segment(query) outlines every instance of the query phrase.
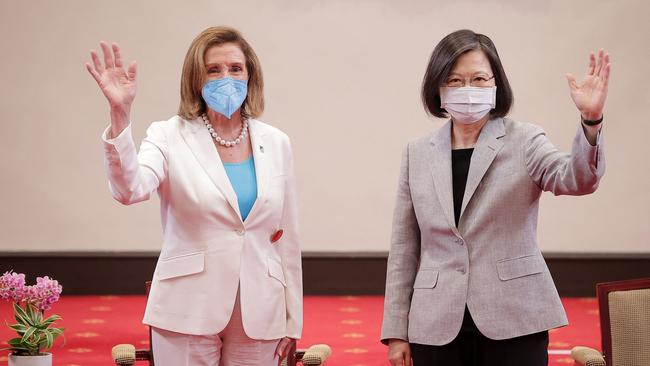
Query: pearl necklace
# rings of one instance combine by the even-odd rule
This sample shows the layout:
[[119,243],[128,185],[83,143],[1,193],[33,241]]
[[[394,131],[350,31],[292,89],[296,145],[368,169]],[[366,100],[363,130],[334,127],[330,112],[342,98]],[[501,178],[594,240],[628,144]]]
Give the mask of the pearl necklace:
[[232,140],[226,140],[221,138],[216,132],[213,127],[210,123],[208,118],[206,114],[202,114],[201,117],[204,123],[210,134],[216,142],[222,146],[229,147],[233,147],[238,144],[245,139],[248,129],[248,122],[245,120],[242,121],[242,127],[241,131],[239,135],[236,139]]

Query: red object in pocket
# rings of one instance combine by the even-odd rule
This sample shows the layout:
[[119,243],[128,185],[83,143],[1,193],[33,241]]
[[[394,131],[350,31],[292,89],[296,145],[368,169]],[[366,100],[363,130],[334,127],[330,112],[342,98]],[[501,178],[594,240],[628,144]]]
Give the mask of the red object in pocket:
[[281,238],[283,234],[283,230],[282,229],[278,229],[271,235],[270,239],[271,243],[275,243]]

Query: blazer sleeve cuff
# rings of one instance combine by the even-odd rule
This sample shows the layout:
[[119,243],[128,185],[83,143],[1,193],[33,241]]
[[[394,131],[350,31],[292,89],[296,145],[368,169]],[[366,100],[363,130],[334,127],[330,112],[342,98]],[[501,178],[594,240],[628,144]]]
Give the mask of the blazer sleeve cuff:
[[392,339],[399,339],[408,342],[408,337],[399,335],[385,335],[383,333],[380,339],[381,343],[385,345],[389,345],[389,341]]
[[605,170],[604,151],[604,143],[602,129],[599,130],[596,140],[596,145],[592,145],[587,139],[586,134],[581,124],[578,129],[574,142],[574,149],[573,154],[575,154],[576,147],[585,154],[590,167],[592,171],[596,176],[601,177],[603,176]]
[[108,137],[110,133],[111,127],[110,125],[104,130],[101,136],[102,140],[106,145],[110,145],[114,146],[118,150],[123,150],[123,148],[127,146],[132,139],[131,124],[129,124],[119,135],[113,138]]
[[289,322],[287,325],[286,331],[285,333],[288,338],[296,339],[297,340],[301,338],[302,334],[302,325],[294,322]]
[[408,324],[404,317],[396,315],[385,314],[382,325],[380,340],[383,344],[388,345],[388,341],[391,339],[400,339],[408,342]]

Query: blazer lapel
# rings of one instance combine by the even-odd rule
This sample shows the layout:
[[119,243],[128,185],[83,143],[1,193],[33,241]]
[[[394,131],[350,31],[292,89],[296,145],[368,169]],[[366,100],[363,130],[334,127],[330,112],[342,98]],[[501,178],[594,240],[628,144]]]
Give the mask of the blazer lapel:
[[248,222],[250,219],[262,205],[262,202],[267,192],[267,186],[270,179],[270,171],[268,157],[270,147],[265,141],[265,130],[255,119],[249,119],[249,129],[251,142],[251,146],[254,160],[255,169],[257,184],[257,198],[252,207],[245,221]]
[[480,134],[472,154],[463,201],[460,216],[461,218],[477,187],[504,143],[499,139],[505,135],[505,126],[502,118],[497,119],[489,120],[483,128]]
[[434,186],[446,218],[454,233],[458,236],[460,236],[455,224],[453,205],[453,191],[452,178],[451,155],[451,120],[439,129],[437,133],[431,138],[432,148],[432,154],[431,158]]
[[215,185],[238,215],[241,219],[237,198],[215,146],[212,138],[200,119],[197,119],[186,122],[181,129],[181,134],[184,140],[201,166]]

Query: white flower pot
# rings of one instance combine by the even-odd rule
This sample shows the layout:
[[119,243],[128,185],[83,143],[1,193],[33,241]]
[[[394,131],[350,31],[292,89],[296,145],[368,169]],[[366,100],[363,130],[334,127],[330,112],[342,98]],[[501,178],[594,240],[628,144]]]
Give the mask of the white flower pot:
[[7,357],[9,357],[8,366],[52,366],[52,353],[45,353],[38,356],[20,356],[11,354]]

